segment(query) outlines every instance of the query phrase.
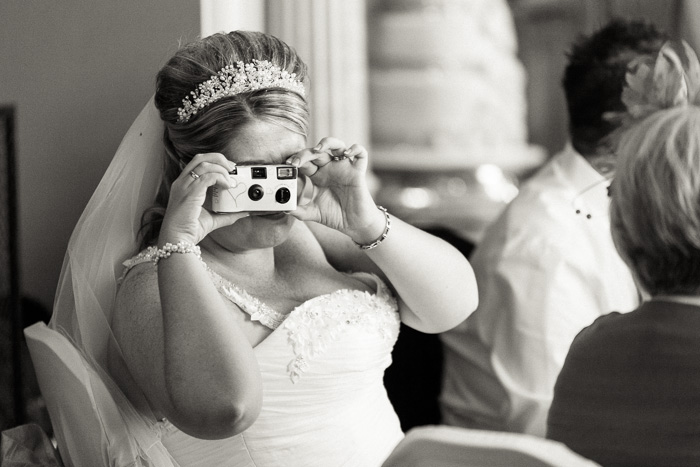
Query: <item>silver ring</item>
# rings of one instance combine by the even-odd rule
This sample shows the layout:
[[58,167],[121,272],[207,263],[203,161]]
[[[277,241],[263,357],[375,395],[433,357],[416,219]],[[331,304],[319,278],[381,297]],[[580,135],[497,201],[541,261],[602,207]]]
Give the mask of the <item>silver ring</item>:
[[196,173],[193,170],[192,172],[191,170],[190,175],[194,180],[196,180],[201,177]]
[[344,160],[348,158],[348,156],[344,155],[339,156],[333,155],[331,155],[330,160],[335,162],[336,161],[340,161]]

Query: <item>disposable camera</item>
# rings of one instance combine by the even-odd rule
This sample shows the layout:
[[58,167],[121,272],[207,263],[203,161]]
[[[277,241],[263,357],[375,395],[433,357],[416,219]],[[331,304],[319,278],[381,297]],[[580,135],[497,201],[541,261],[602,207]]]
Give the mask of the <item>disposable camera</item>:
[[297,167],[289,165],[255,165],[253,166],[237,166],[230,173],[232,181],[236,184],[232,188],[226,189],[215,186],[209,188],[207,199],[209,206],[204,205],[212,211],[221,213],[228,212],[255,211],[290,211],[297,208],[297,187],[298,171]]

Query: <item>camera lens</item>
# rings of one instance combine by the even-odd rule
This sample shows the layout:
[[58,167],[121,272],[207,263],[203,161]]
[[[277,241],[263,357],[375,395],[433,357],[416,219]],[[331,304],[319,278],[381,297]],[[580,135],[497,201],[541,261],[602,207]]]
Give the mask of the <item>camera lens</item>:
[[254,201],[258,201],[262,198],[264,194],[264,190],[261,186],[256,184],[251,186],[248,191],[249,198]]
[[291,193],[289,189],[285,187],[281,187],[283,188],[278,189],[275,195],[275,199],[278,203],[283,204],[287,203],[290,199],[291,197]]

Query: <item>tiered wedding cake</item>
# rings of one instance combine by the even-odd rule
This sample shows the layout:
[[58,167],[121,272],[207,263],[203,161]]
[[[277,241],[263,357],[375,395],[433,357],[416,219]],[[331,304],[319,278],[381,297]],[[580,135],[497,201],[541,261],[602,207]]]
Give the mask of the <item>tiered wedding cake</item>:
[[506,0],[380,0],[370,11],[370,109],[375,168],[425,169],[426,164],[438,168],[474,168],[486,162],[516,172],[540,163],[543,157],[542,152],[528,145],[524,70],[517,57],[517,44],[513,21]]

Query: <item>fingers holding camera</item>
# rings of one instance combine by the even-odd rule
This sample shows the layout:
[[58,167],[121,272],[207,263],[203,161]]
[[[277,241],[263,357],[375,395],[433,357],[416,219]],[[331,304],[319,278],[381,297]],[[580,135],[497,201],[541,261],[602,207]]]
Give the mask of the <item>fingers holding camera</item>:
[[203,206],[208,188],[215,185],[228,189],[231,185],[229,171],[236,167],[234,163],[221,154],[217,153],[197,154],[183,169],[181,173],[171,186],[168,204],[161,231],[161,235],[169,236],[168,241],[177,240],[185,240],[196,244],[205,236],[214,229],[234,222],[244,216],[240,214],[221,216],[213,216],[205,210]]
[[[309,177],[311,177],[315,175],[319,168],[323,166],[319,160],[320,156],[311,149],[303,149],[285,161],[286,164],[290,164],[298,167],[300,176],[303,175]],[[327,157],[327,161],[326,163],[330,161],[330,157]]]
[[348,148],[343,141],[333,137],[325,137],[313,148],[302,150],[286,161],[288,163],[298,167],[301,174],[312,177],[320,170],[332,163],[330,167],[334,168],[339,167],[351,167],[363,173],[367,170],[368,151],[362,146],[358,144],[354,144]]
[[235,163],[218,153],[197,154],[184,168],[178,180],[182,179],[187,186],[198,183],[207,187],[216,184],[226,187],[230,186],[229,172],[235,168]]
[[322,167],[329,163],[337,164],[341,167],[347,165],[359,171],[364,174],[367,168],[368,154],[365,147],[356,143],[347,147],[344,142],[336,138],[330,137],[325,137],[311,151],[321,156],[317,159],[313,161],[317,166]]
[[357,144],[349,146],[337,138],[329,137],[322,139],[316,147],[300,151],[287,161],[298,166],[301,174],[309,176],[310,182],[314,189],[313,194],[307,201],[298,203],[297,209],[290,214],[301,220],[311,220],[343,232],[355,232],[357,225],[367,224],[367,217],[374,215],[376,208],[365,179],[368,163],[368,152],[364,146]]
[[348,148],[344,151],[344,155],[349,159],[351,163],[356,169],[360,169],[362,172],[366,172],[368,165],[368,153],[367,149],[363,146],[358,144],[353,144]]

